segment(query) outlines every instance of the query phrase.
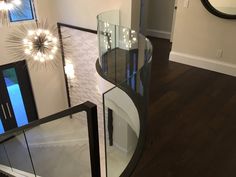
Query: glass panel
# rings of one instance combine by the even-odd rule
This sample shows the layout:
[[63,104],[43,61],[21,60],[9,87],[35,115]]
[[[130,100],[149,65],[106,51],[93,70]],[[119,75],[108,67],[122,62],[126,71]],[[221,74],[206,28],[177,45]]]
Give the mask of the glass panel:
[[[107,177],[116,177],[121,175],[121,174],[126,168],[134,154],[137,144],[139,137],[140,128],[139,115],[138,111],[135,105],[129,96],[122,90],[117,87],[115,87],[104,95],[104,104],[105,114],[106,136],[107,172]],[[112,126],[112,129],[109,127]]]
[[115,25],[110,25],[110,24],[106,22],[107,23],[99,23],[100,28],[99,32],[100,34],[98,39],[99,41],[99,50],[100,56],[104,56],[101,58],[100,59],[100,64],[104,64],[102,66],[102,70],[103,68],[104,72],[108,72],[107,69],[107,65],[106,67],[107,61],[107,56],[105,54],[109,51],[111,51],[115,49],[116,47],[116,42],[115,44],[116,38],[116,34],[115,29],[116,31]]
[[[147,116],[148,92],[149,75],[150,64],[144,65],[142,69],[129,77],[125,82],[116,84],[118,85],[104,94],[105,123],[106,137],[107,171],[108,177],[114,177],[119,176],[123,173],[134,156],[138,156],[140,154],[135,154],[137,149],[139,149],[137,152],[142,148],[142,144],[137,142],[142,142],[145,135],[142,133],[144,128],[145,123],[144,123]],[[132,57],[128,61],[133,62]],[[113,114],[108,114],[110,110]]]
[[22,0],[21,4],[9,12],[10,21],[13,22],[22,21],[33,20],[34,18],[32,4],[31,0]]
[[20,88],[19,86],[17,77],[16,72],[14,68],[10,68],[10,69],[3,70],[3,74],[6,86],[7,86],[8,95],[9,95],[11,103],[18,127],[28,124],[28,120],[24,104]]
[[[129,46],[127,46],[124,41],[119,42],[119,48],[117,48],[113,51],[106,54],[107,56],[108,63],[113,60],[112,52],[116,53],[115,59],[116,63],[115,68],[110,68],[108,64],[108,70],[111,69],[116,72],[114,79],[108,75],[106,76],[117,86],[104,94],[105,123],[106,127],[106,135],[107,173],[108,177],[120,176],[124,171],[132,159],[135,154],[136,149],[141,148],[137,146],[138,142],[143,140],[144,134],[139,133],[144,129],[140,126],[145,124],[142,121],[146,119],[147,99],[148,85],[150,65],[149,60],[151,56],[150,54],[146,55],[147,49],[146,40],[140,36],[140,38],[135,38],[140,42],[139,46],[134,43]],[[127,34],[126,28],[122,28],[117,32],[126,31]],[[109,110],[113,113],[109,115]]]
[[6,133],[5,132],[2,122],[0,117],[0,134]]
[[119,25],[120,23],[120,17],[119,10],[112,10],[105,13],[102,13],[97,16],[98,21],[106,22],[113,25]]
[[19,135],[15,135],[15,137],[11,139],[6,141],[4,144],[5,144],[5,148],[7,152],[12,168],[13,171],[20,174],[27,176],[31,176],[34,174],[33,165],[31,162],[30,156],[25,139],[24,134],[22,131]]
[[[112,12],[106,12],[98,16],[98,31],[100,58],[100,69],[102,73],[101,75],[115,85],[115,87],[107,92],[103,94],[104,102],[104,109],[106,149],[107,173],[107,177],[116,177],[121,175],[125,171],[127,176],[131,175],[132,169],[126,169],[131,160],[133,164],[138,163],[133,159],[137,159],[141,154],[143,146],[145,120],[147,117],[148,97],[150,69],[152,58],[152,46],[149,40],[144,36],[135,32],[135,31],[125,27],[110,25],[112,24],[117,24],[110,21]],[[105,27],[109,27],[109,31],[114,36],[114,40],[115,47],[110,50],[106,50],[106,43],[102,41]]]
[[29,145],[30,150],[36,173],[38,176],[49,177],[91,177],[91,170],[89,149],[88,130],[86,118],[86,112],[76,114],[72,115],[72,118],[69,116],[62,119],[47,123],[26,131],[26,135]]
[[9,162],[8,156],[5,150],[4,143],[0,144],[0,166],[8,167],[12,167],[11,166]]

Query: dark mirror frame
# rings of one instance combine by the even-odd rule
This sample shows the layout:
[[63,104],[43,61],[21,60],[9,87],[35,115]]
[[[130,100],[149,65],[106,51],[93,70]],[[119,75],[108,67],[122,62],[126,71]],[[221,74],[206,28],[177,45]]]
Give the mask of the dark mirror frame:
[[202,3],[208,11],[218,17],[226,19],[236,19],[236,14],[234,15],[229,14],[225,13],[222,12],[213,7],[212,4],[208,1],[210,0],[201,0]]

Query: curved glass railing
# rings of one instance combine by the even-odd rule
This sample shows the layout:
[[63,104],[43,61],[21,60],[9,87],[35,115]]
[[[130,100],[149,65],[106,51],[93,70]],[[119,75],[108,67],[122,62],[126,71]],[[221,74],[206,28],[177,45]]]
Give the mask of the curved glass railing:
[[128,28],[120,26],[119,11],[110,11],[98,15],[98,31],[99,53],[99,58],[96,64],[98,73],[106,80],[113,84],[113,87],[108,91],[103,94],[105,128],[106,156],[107,177],[130,176],[135,168],[141,156],[145,138],[145,127],[147,115],[148,101],[149,79],[152,57],[152,46],[149,40],[144,36]]

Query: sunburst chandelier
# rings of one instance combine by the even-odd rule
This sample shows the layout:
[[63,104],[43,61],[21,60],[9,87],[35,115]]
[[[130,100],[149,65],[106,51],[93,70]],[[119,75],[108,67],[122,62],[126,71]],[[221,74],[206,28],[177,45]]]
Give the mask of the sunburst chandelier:
[[31,57],[36,61],[44,62],[48,60],[53,60],[58,49],[58,39],[47,29],[43,29],[39,28],[35,30],[29,30],[27,35],[23,40],[24,52],[26,55]]
[[29,26],[25,25],[22,25],[15,30],[9,37],[7,41],[9,45],[7,46],[10,54],[13,59],[20,60],[25,59],[31,61],[44,63],[54,61],[58,58],[60,46],[60,43],[58,37],[58,33],[57,28],[58,27],[54,26],[49,27],[46,21],[43,23],[37,22],[34,24]]
[[16,8],[21,5],[22,1],[21,3],[21,0],[0,0],[0,21],[2,25],[8,24],[8,15],[10,14],[8,14],[10,10],[14,10]]

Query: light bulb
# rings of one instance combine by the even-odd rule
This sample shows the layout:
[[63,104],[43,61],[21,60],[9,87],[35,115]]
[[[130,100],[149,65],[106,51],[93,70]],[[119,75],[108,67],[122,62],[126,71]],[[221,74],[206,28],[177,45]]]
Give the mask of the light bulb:
[[40,36],[42,32],[42,29],[38,29],[36,33],[39,37]]
[[44,43],[45,46],[48,46],[49,44],[46,40]]
[[26,44],[24,45],[28,44],[28,39],[23,39],[23,44]]
[[54,58],[54,56],[53,55],[49,55],[49,59],[53,60]]
[[30,35],[31,37],[34,33],[34,31],[30,30],[28,32],[29,37]]
[[39,57],[36,55],[34,55],[34,59],[35,61],[39,60]]
[[44,32],[47,36],[48,35],[50,34],[49,30],[44,30]]
[[45,60],[42,56],[40,59],[40,62],[45,62]]
[[52,38],[52,40],[54,43],[58,43],[56,42],[58,41],[56,37]]
[[48,60],[53,60],[58,49],[57,42],[58,44],[58,38],[51,34],[49,30],[42,29],[38,28],[40,29],[33,30],[29,30],[27,31],[28,35],[25,39],[21,40],[24,45],[24,53],[27,55],[31,55],[31,58],[36,61],[43,62],[50,61]]
[[25,54],[30,55],[31,53],[32,52],[28,49],[25,49]]
[[48,38],[47,39],[50,41],[52,41],[52,37],[50,35],[46,37]]

